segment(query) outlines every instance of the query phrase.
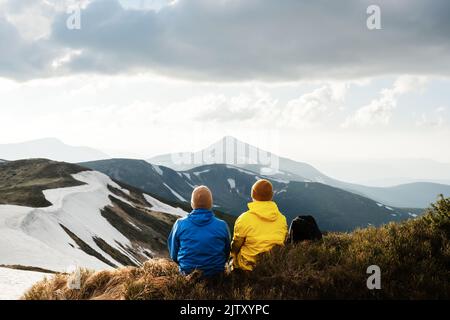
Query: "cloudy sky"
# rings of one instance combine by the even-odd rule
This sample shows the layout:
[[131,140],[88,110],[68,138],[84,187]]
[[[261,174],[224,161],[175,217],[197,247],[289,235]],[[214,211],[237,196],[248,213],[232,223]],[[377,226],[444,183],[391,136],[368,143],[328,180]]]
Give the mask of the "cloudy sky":
[[[301,161],[344,161],[348,159],[425,158],[450,163],[450,19],[450,2],[446,0],[349,1],[186,0],[0,0],[0,143],[10,143],[46,137],[56,137],[69,144],[92,146],[115,156],[149,157],[160,153],[199,149],[227,134]],[[367,26],[367,7],[374,3],[381,8],[381,30],[370,30]],[[73,20],[76,7],[80,7],[80,29],[67,28]]]

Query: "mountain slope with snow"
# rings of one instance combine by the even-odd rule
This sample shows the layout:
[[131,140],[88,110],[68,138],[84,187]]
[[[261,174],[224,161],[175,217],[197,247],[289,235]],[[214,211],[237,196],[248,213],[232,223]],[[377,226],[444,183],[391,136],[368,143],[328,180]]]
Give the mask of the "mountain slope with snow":
[[[166,167],[153,165],[141,160],[121,159],[113,159],[86,163],[82,165],[102,172],[114,179],[175,202],[184,199],[188,201],[194,187],[200,185],[207,185],[213,192],[215,209],[236,216],[247,210],[247,204],[250,200],[251,188],[256,180],[265,176],[246,169],[223,164],[215,164],[202,166],[185,171],[175,171]],[[403,209],[394,208],[390,210],[383,206],[378,206],[376,202],[363,196],[316,182],[309,182],[291,181],[271,176],[267,178],[272,181],[275,191],[274,197],[283,213],[291,220],[298,215],[310,214],[315,216],[321,228],[325,230],[342,231],[348,231],[358,227],[364,227],[368,225],[378,225],[392,221],[399,221],[413,217],[409,213],[416,215],[420,211],[412,209],[408,212]]]
[[[413,183],[383,188],[366,186],[358,184],[344,182],[326,175],[307,163],[292,160],[261,149],[232,137],[226,137],[202,150],[195,152],[176,153],[157,156],[148,160],[149,163],[165,166],[177,170],[189,170],[196,167],[211,164],[229,164],[256,172],[263,175],[269,175],[274,178],[302,182],[316,182],[342,189],[379,201],[391,206],[409,208],[427,208],[430,203],[434,202],[439,194],[450,196],[450,185],[434,183]],[[441,166],[442,170],[447,167]]]
[[[77,181],[79,185],[63,186],[42,190],[21,190],[20,195],[26,198],[29,194],[42,192],[43,196],[51,205],[44,207],[4,204],[0,205],[0,265],[19,265],[37,267],[55,271],[63,271],[75,266],[100,269],[126,265],[139,265],[148,258],[166,255],[166,238],[174,221],[181,215],[187,214],[182,209],[163,203],[150,195],[144,194],[135,189],[129,190],[102,173],[78,167],[78,172],[70,174],[72,178]],[[60,173],[72,165],[45,160],[29,160],[19,162],[19,167],[24,171],[28,171],[37,166],[42,169],[35,171],[34,183],[41,182],[44,186],[46,182],[54,183],[47,176],[56,167]],[[14,181],[17,164],[11,162],[0,167],[0,174]],[[9,180],[1,182],[6,189]]]

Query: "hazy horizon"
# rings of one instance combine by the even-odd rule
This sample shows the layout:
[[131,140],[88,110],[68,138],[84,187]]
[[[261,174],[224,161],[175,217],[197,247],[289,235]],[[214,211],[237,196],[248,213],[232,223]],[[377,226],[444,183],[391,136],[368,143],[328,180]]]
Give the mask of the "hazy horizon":
[[[323,173],[333,178],[348,182],[380,187],[393,186],[407,183],[420,182],[429,182],[445,184],[450,184],[450,163],[438,162],[428,159],[409,159],[405,158],[367,159],[337,160],[333,161],[316,159],[317,160],[309,160],[293,158],[276,152],[270,149],[265,149],[265,151],[274,152],[277,156],[286,157],[299,162],[304,162],[311,165]],[[54,136],[11,144],[0,144],[0,159],[11,160],[22,159],[24,154],[28,154],[34,157],[39,157],[52,154],[57,156],[47,156],[53,160],[68,161],[66,158],[75,157],[82,157],[75,161],[68,162],[82,162],[90,160],[117,158],[126,158],[144,160],[149,160],[151,163],[151,158],[162,154],[143,156],[110,152],[107,150],[93,148],[88,145],[79,145],[75,146],[65,144],[62,140],[55,137]],[[74,154],[61,154],[60,144],[71,147],[93,149],[88,151],[98,152],[95,159],[83,159],[83,153],[79,151]],[[38,143],[48,146],[45,150],[33,148],[31,149],[23,148],[23,144],[34,145]],[[14,155],[14,150],[10,150],[9,157],[5,156],[3,147],[17,145],[16,155]],[[211,143],[195,150],[179,150],[176,152],[195,152],[200,151],[208,147],[218,141],[212,141]],[[239,139],[238,140],[246,143],[247,141]]]

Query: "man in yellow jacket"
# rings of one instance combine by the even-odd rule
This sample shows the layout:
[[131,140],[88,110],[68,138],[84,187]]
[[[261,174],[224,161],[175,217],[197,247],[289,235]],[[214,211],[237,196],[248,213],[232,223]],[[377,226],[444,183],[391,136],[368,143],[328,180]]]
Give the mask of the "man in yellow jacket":
[[252,271],[256,263],[256,258],[258,254],[268,251],[275,245],[284,245],[288,230],[285,216],[281,214],[275,202],[272,201],[273,195],[273,186],[268,180],[262,179],[256,182],[253,186],[251,195],[253,200],[248,206],[249,210],[239,216],[235,223],[234,231],[234,235],[231,247],[231,255],[233,259],[233,268]]

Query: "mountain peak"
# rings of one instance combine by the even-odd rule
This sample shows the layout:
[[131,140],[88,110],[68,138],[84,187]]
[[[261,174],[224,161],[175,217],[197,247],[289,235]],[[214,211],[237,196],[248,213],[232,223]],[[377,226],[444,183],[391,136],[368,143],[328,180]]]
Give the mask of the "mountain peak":
[[231,141],[236,142],[241,142],[241,141],[237,139],[237,138],[233,136],[228,135],[223,137],[217,142],[220,142]]
[[69,145],[58,139],[53,137],[42,138],[18,143],[6,144],[0,144],[0,155],[2,159],[13,160],[35,158],[45,158],[54,160],[74,163],[88,161],[110,158],[108,155],[98,150],[87,147]]

